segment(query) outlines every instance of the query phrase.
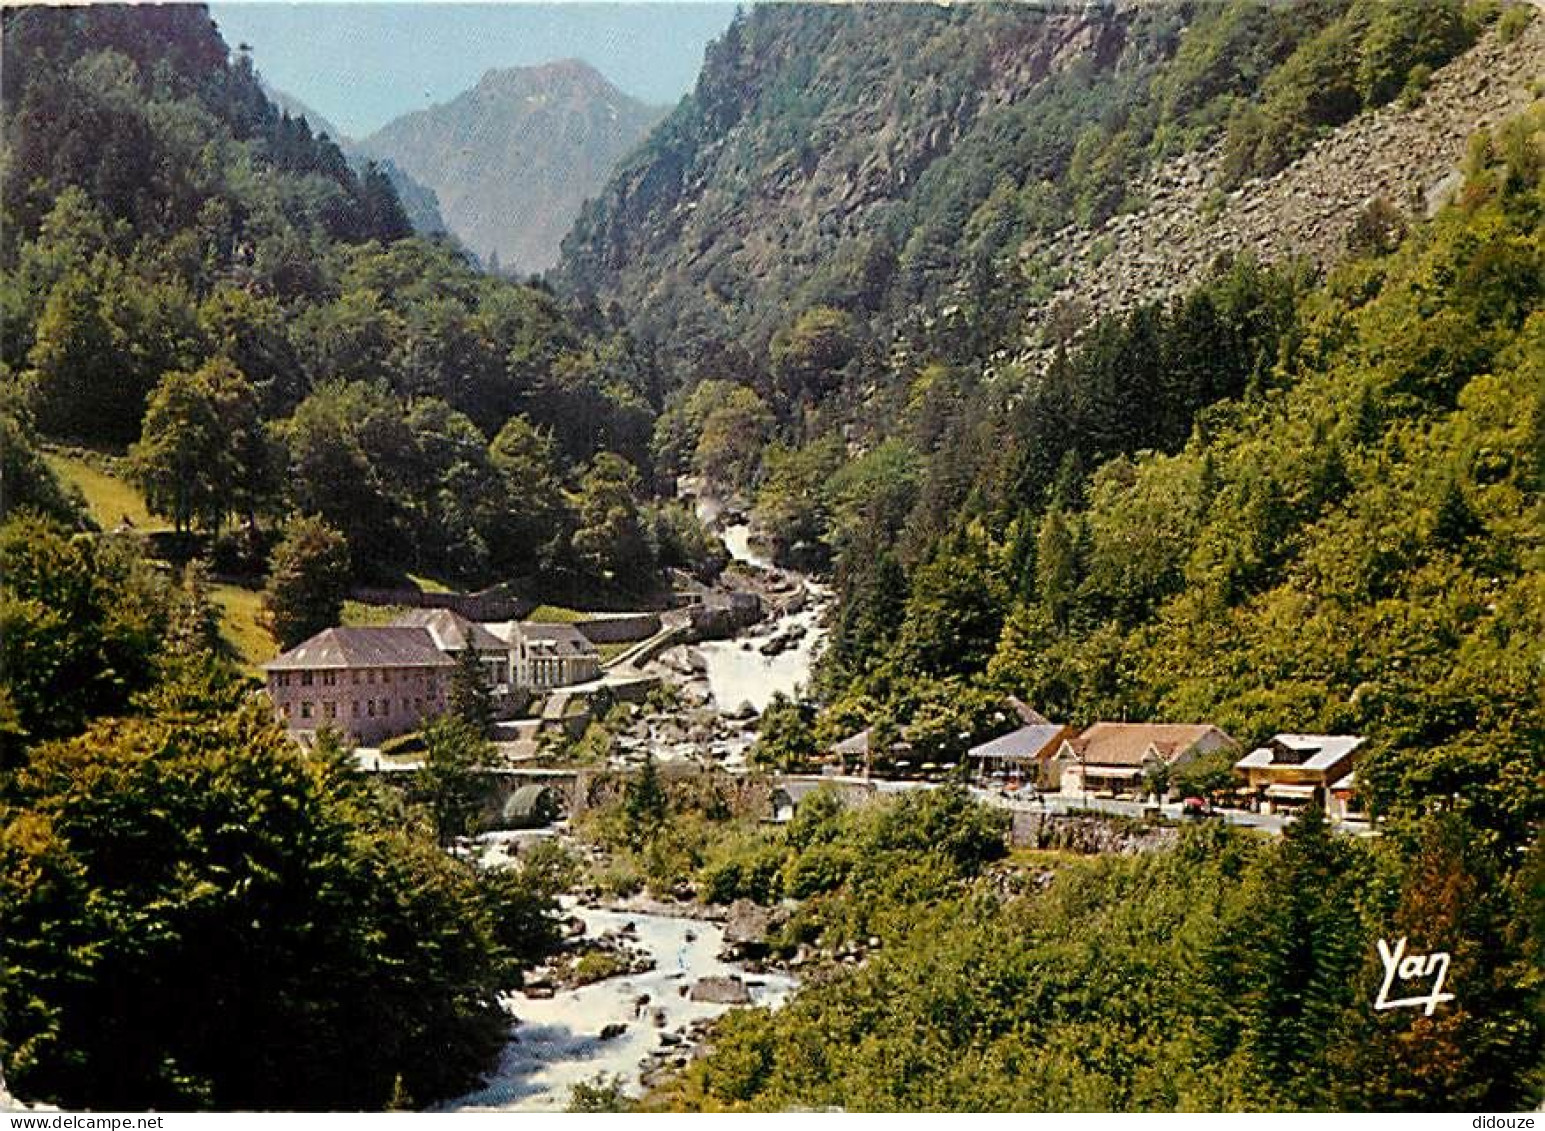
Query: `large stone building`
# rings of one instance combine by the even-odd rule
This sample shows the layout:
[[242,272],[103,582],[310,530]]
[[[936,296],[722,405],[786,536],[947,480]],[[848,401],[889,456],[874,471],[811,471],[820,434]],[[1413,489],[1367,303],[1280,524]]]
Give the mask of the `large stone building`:
[[454,660],[439,648],[429,630],[420,626],[378,626],[355,628],[333,628],[317,634],[264,666],[268,694],[289,731],[303,737],[313,736],[326,726],[360,743],[373,743],[417,728],[423,720],[444,712]]
[[424,628],[429,632],[436,647],[443,653],[455,659],[469,646],[477,653],[485,685],[489,688],[496,711],[502,711],[511,701],[514,678],[510,646],[484,626],[446,608],[409,609],[391,623],[396,626]]
[[422,609],[405,612],[389,625],[325,630],[265,665],[268,693],[290,732],[306,738],[329,726],[359,743],[372,744],[418,728],[425,720],[445,711],[455,659],[469,647],[476,652],[497,713],[518,710],[529,694],[590,681],[600,677],[600,656],[597,647],[573,625],[511,622],[484,626],[448,609]]

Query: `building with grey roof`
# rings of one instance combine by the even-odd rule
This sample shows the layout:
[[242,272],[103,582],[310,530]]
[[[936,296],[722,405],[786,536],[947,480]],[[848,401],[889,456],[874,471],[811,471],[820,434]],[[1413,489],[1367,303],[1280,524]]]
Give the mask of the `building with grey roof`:
[[1245,777],[1249,788],[1267,812],[1302,808],[1313,802],[1328,812],[1346,809],[1346,795],[1352,792],[1342,784],[1353,772],[1364,739],[1358,736],[1334,735],[1279,734],[1235,763],[1235,770]]
[[510,694],[514,677],[511,646],[484,626],[452,610],[443,608],[409,609],[393,620],[392,626],[422,628],[428,631],[436,647],[444,654],[454,657],[471,647],[478,655],[485,685],[489,688],[496,710],[502,710]]
[[308,739],[324,728],[332,729],[357,742],[371,744],[417,728],[424,719],[444,712],[453,660],[438,648],[430,631],[422,626],[333,627],[315,635],[264,665],[267,692],[288,731]]
[[587,682],[600,677],[600,653],[594,643],[572,624],[537,622],[517,622],[510,626],[511,661],[516,685],[538,691]]
[[969,749],[968,756],[982,775],[1004,774],[1040,784],[1050,784],[1049,763],[1064,741],[1073,735],[1070,728],[1047,722],[1025,724],[1014,731]]

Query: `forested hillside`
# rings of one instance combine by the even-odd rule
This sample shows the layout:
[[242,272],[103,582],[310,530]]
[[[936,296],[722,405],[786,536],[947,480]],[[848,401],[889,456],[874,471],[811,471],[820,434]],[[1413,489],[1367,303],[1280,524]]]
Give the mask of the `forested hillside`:
[[[249,56],[231,54],[200,7],[7,9],[5,19],[3,282],[0,287],[6,405],[24,433],[129,455],[120,465],[178,530],[218,536],[239,518],[253,534],[296,512],[318,514],[346,535],[358,577],[393,578],[410,569],[475,584],[547,574],[563,586],[648,588],[659,543],[651,517],[637,513],[650,485],[648,440],[658,395],[652,360],[625,335],[535,289],[479,274],[451,245],[415,238],[387,177],[371,164],[357,177],[336,147],[266,100]],[[239,545],[221,560],[261,572],[263,546]],[[580,561],[568,548],[590,521],[597,551]],[[29,480],[9,493],[12,506],[53,491]]]
[[407,174],[391,160],[374,158],[317,111],[286,92],[278,90],[264,83],[265,93],[281,112],[293,119],[305,119],[312,134],[324,134],[338,146],[356,172],[363,171],[373,159],[391,182],[415,233],[426,236],[443,236],[448,230],[439,208],[439,202],[433,191]]
[[[1487,52],[1538,40],[1528,6],[1340,3],[1119,6],[1096,10],[765,7],[741,19],[711,51],[697,91],[659,128],[574,231],[562,277],[623,303],[640,331],[668,333],[680,382],[655,430],[660,468],[689,468],[753,502],[776,557],[835,572],[840,602],[814,693],[824,739],[876,724],[899,731],[926,758],[949,762],[987,728],[996,697],[1010,691],[1060,719],[1208,719],[1248,742],[1278,731],[1358,731],[1374,740],[1368,788],[1380,812],[1413,811],[1456,793],[1498,832],[1521,838],[1540,816],[1538,656],[1511,643],[1538,636],[1539,111],[1475,135],[1453,206],[1430,223],[1377,196],[1347,222],[1336,271],[1283,254],[1268,264],[1245,251],[1188,268],[1204,281],[1122,311],[1051,312],[1032,350],[1021,349],[1022,314],[1043,305],[1061,280],[1036,274],[1038,240],[1121,210],[1155,161],[1206,147],[1217,190],[1288,167],[1326,132],[1352,120],[1366,146],[1379,144],[1360,112],[1396,99],[1419,107],[1433,70],[1484,35]],[[1452,98],[1428,128],[1458,130]],[[1421,145],[1463,149],[1449,133]]]
[[[775,551],[833,555],[842,601],[813,703],[770,708],[757,754],[790,765],[861,727],[909,741],[913,758],[956,760],[1011,693],[1074,725],[1101,719],[1210,720],[1248,744],[1280,731],[1366,734],[1370,749],[1357,774],[1382,836],[1337,837],[1313,806],[1274,841],[1215,826],[1185,830],[1171,848],[1071,862],[1055,851],[1010,855],[963,812],[941,821],[951,788],[854,814],[807,800],[792,821],[706,850],[699,881],[726,898],[798,903],[768,939],[772,952],[818,971],[784,1009],[737,1011],[715,1027],[712,1050],[643,1097],[644,1110],[1455,1110],[1534,1107],[1540,1099],[1542,820],[1545,816],[1545,542],[1545,106],[1533,110],[1473,137],[1454,205],[1405,233],[1377,232],[1332,273],[1227,260],[1195,291],[1102,319],[1042,369],[1027,363],[992,374],[937,362],[868,396],[879,426],[766,450],[750,482]],[[1433,1017],[1371,1011],[1383,974],[1378,939],[1446,940],[1455,1001]],[[1184,770],[1185,789],[1229,780],[1229,760]],[[670,451],[701,406],[688,397],[660,436]],[[736,397],[703,384],[724,411]]]
[[[1221,187],[1279,168],[1302,152],[1319,132],[1402,95],[1417,97],[1431,70],[1467,47],[1494,10],[1471,4],[1332,0],[1281,6],[1238,2],[1093,6],[763,5],[740,18],[710,50],[697,88],[623,166],[568,239],[558,277],[575,289],[621,303],[636,329],[670,338],[686,379],[764,371],[766,344],[812,308],[837,307],[886,350],[897,337],[953,354],[982,353],[1000,343],[1025,306],[1049,295],[1060,284],[1055,265],[1039,262],[1035,250],[1066,225],[1090,226],[1145,202],[1137,195],[1143,171],[1167,157],[1221,143],[1227,155]],[[933,324],[947,292],[957,317]]]
[[[481,277],[449,247],[413,239],[396,195],[378,169],[353,174],[338,149],[268,103],[244,54],[233,58],[200,6],[5,8],[0,215],[0,505],[0,1056],[5,1083],[30,1099],[80,1109],[374,1109],[421,1105],[472,1086],[502,1047],[509,1022],[497,999],[551,943],[557,878],[532,868],[492,874],[442,852],[432,804],[364,780],[332,737],[304,753],[226,656],[210,591],[210,564],[260,576],[282,522],[290,560],[308,534],[330,589],[428,562],[456,577],[539,568],[546,544],[567,537],[568,483],[598,475],[608,505],[633,519],[638,471],[602,443],[641,453],[649,417],[624,385],[632,355],[623,341],[579,326],[549,294]],[[176,536],[155,541],[112,514],[98,532],[38,447],[63,440],[85,446],[67,462],[126,474]],[[532,495],[510,491],[505,475],[542,486],[543,524],[523,526]],[[468,761],[486,760],[477,733],[460,732]]]
[[[835,729],[885,716],[926,746],[958,753],[953,736],[972,729],[970,688],[1013,691],[1057,718],[1209,719],[1246,742],[1280,731],[1367,733],[1373,742],[1365,783],[1380,813],[1418,812],[1441,798],[1509,839],[1526,840],[1541,816],[1542,730],[1538,642],[1545,630],[1540,534],[1545,345],[1541,338],[1541,118],[1538,110],[1475,142],[1462,201],[1385,254],[1356,257],[1321,283],[1240,263],[1188,298],[1108,320],[1010,396],[940,370],[914,394],[893,435],[810,493],[836,552],[844,602],[821,685]],[[762,504],[809,517],[786,472],[763,482]]]

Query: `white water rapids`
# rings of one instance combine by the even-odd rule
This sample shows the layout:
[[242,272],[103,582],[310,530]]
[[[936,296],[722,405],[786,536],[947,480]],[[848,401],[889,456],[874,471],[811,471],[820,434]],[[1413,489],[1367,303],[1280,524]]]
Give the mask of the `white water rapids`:
[[[826,633],[821,623],[830,597],[830,589],[805,579],[807,598],[802,609],[776,618],[770,625],[754,633],[728,640],[706,641],[696,646],[706,663],[706,676],[715,700],[721,710],[733,710],[747,702],[759,712],[763,711],[776,692],[793,697],[797,689],[808,685],[812,663]],[[738,524],[726,526],[720,534],[733,559],[763,569],[775,568],[769,560],[750,546],[750,526]],[[760,647],[779,634],[797,636],[796,642],[772,657],[761,654]]]
[[[566,912],[580,916],[591,936],[633,923],[637,944],[653,957],[657,966],[646,973],[612,978],[538,999],[516,991],[504,1003],[517,1022],[498,1066],[480,1089],[441,1106],[440,1111],[565,1110],[575,1084],[615,1075],[633,1095],[641,1090],[643,1061],[665,1047],[674,1055],[690,1056],[690,1041],[680,1035],[693,1023],[722,1014],[729,1006],[690,1000],[686,993],[702,977],[738,974],[744,977],[754,1006],[777,1006],[793,991],[795,980],[779,972],[751,975],[720,959],[723,931],[716,923],[663,915],[615,912],[577,906],[565,899]],[[708,685],[720,710],[732,710],[747,701],[760,712],[777,691],[791,695],[808,681],[812,662],[825,633],[821,624],[830,591],[807,580],[804,607],[777,617],[751,635],[696,645],[705,659]],[[774,564],[752,547],[748,524],[726,525],[720,533],[733,559],[755,568],[773,570]],[[762,655],[761,646],[780,634],[792,642],[775,656]],[[621,1034],[602,1041],[603,1028],[626,1025]],[[664,1010],[663,1025],[655,1024],[655,1010]]]
[[[729,1006],[691,1001],[683,992],[704,976],[738,974],[746,978],[754,1005],[779,1005],[794,987],[793,979],[777,973],[748,975],[718,958],[723,932],[717,924],[682,918],[571,907],[593,935],[632,922],[637,929],[637,943],[657,960],[654,971],[612,978],[574,989],[560,991],[549,999],[532,999],[519,992],[507,995],[506,1006],[519,1021],[497,1067],[483,1088],[442,1106],[443,1111],[565,1110],[573,1085],[602,1075],[620,1077],[631,1094],[640,1091],[641,1060],[663,1046],[662,1033],[678,1033],[690,1023],[722,1014]],[[599,1037],[604,1026],[626,1024],[623,1034],[603,1042]],[[657,1028],[651,1015],[657,1008],[665,1011],[665,1025]],[[646,993],[650,999],[640,1012],[635,1003]],[[687,1056],[686,1042],[676,1047]]]

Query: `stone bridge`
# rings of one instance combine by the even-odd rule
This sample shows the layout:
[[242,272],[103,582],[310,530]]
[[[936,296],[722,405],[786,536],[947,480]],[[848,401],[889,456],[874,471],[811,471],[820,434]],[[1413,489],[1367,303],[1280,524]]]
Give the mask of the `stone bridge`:
[[[732,807],[744,812],[757,812],[768,820],[787,819],[804,799],[823,786],[834,788],[847,805],[859,804],[877,794],[875,783],[860,779],[804,775],[737,774],[701,768],[690,763],[657,763],[657,768],[664,784],[693,783],[731,795],[726,799]],[[546,790],[559,814],[571,817],[615,798],[639,770],[604,767],[556,767],[552,768],[495,768],[481,771],[488,787],[484,808],[485,823],[492,828],[519,827],[522,822],[507,811],[516,795],[528,785]]]

